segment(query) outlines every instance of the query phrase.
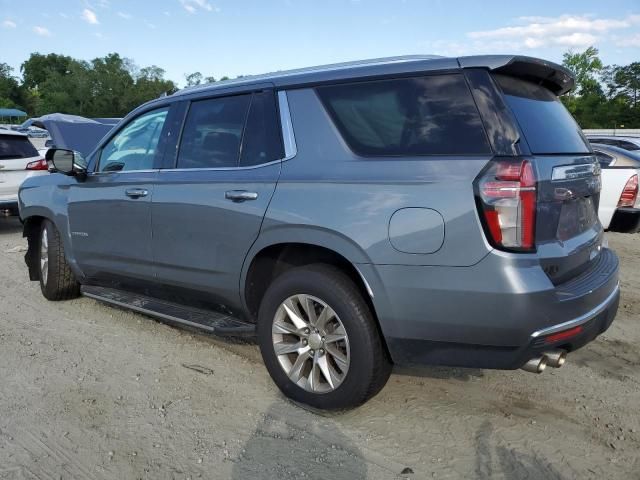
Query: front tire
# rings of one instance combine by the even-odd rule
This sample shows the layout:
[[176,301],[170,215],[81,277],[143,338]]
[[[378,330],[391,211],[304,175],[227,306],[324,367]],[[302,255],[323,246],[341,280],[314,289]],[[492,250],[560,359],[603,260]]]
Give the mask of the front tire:
[[39,274],[41,291],[45,298],[51,301],[67,300],[80,296],[80,285],[77,281],[66,260],[62,240],[58,231],[51,221],[46,220],[42,223],[39,240],[38,257]]
[[261,303],[258,319],[258,339],[265,364],[275,383],[285,395],[293,400],[321,409],[343,409],[356,407],[372,397],[381,390],[390,375],[391,364],[379,334],[376,322],[369,307],[356,286],[341,270],[329,265],[316,264],[291,269],[277,278],[267,290]]

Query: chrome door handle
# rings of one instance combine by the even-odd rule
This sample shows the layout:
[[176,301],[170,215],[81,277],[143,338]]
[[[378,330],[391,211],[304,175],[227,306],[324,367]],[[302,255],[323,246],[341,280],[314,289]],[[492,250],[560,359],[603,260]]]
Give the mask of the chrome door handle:
[[225,192],[225,198],[234,202],[242,202],[250,200],[255,200],[259,197],[257,192],[251,192],[243,190],[231,190]]
[[148,190],[140,188],[132,188],[134,189],[129,189],[125,191],[125,193],[128,197],[133,198],[138,198],[145,197],[149,194]]

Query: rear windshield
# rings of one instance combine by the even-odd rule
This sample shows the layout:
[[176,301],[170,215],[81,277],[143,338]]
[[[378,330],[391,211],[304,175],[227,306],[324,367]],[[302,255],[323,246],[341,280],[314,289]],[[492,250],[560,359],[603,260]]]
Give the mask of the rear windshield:
[[38,152],[26,136],[8,135],[0,135],[0,159],[15,159],[28,158],[38,156]]
[[530,148],[532,153],[537,154],[589,153],[590,149],[578,125],[555,94],[543,87],[533,83],[502,75],[493,75],[502,89],[507,102],[514,114]]
[[318,88],[318,93],[343,137],[355,153],[367,156],[393,156],[483,154],[491,152],[477,109],[462,74],[445,74],[419,77],[335,85]]

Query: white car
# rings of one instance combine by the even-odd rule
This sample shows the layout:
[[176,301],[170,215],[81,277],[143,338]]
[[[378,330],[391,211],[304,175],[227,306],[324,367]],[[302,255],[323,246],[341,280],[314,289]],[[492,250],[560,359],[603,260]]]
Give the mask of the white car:
[[26,134],[11,130],[0,129],[0,216],[18,215],[18,191],[21,184],[26,178],[37,175],[48,174],[48,166],[46,161],[38,152]]
[[619,147],[593,143],[592,147],[602,168],[602,185],[598,215],[603,228],[613,231],[628,233],[634,233],[640,231],[640,199],[638,194],[639,188],[640,166],[640,152],[629,151]]

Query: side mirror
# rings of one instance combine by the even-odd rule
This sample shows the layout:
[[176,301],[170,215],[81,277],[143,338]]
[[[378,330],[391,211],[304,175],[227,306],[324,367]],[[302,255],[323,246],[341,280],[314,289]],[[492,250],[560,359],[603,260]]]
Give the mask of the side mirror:
[[45,157],[48,163],[53,166],[54,171],[62,173],[71,176],[82,176],[86,174],[86,164],[81,154],[70,150],[51,148],[46,153]]

